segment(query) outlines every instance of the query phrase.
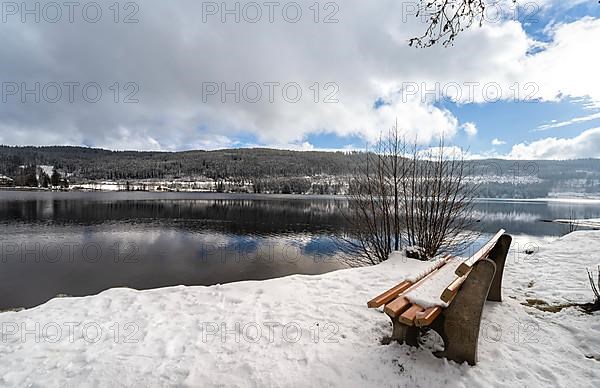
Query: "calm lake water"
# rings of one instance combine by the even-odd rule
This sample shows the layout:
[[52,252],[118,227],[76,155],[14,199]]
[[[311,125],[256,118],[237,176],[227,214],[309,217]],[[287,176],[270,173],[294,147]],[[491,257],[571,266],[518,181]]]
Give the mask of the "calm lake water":
[[[140,289],[177,285],[208,285],[244,280],[258,280],[294,274],[318,274],[347,266],[335,237],[342,233],[346,224],[338,208],[344,205],[343,199],[327,197],[185,193],[142,193],[138,192],[98,193],[67,192],[61,193],[0,191],[0,309],[36,306],[59,294],[78,296],[95,294],[109,288],[123,286]],[[577,202],[480,200],[476,206],[483,238],[503,227],[510,233],[538,236],[556,236],[568,232],[567,226],[538,222],[539,219],[568,218],[573,210],[578,218],[600,218],[600,201],[581,201]]]

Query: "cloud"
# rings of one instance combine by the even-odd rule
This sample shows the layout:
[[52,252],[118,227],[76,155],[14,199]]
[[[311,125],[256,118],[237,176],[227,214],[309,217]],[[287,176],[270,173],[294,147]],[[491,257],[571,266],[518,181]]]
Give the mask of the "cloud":
[[[548,30],[553,40],[549,43],[544,45],[544,50],[525,59],[523,65],[524,71],[521,80],[521,86],[525,82],[532,82],[536,86],[529,92],[534,96],[543,100],[554,101],[566,97],[576,97],[589,96],[597,105],[600,101],[600,89],[597,82],[590,82],[598,78],[593,73],[600,67],[600,52],[590,49],[591,38],[597,40],[600,36],[600,19],[585,17],[571,23],[556,23]],[[522,96],[526,95],[526,91],[522,89]]]
[[586,116],[578,117],[565,121],[559,122],[554,119],[551,123],[538,126],[535,130],[538,131],[543,131],[554,128],[558,128],[567,126],[578,123],[585,122],[597,119],[600,119],[600,112],[597,112]]
[[583,132],[579,135],[571,138],[564,138],[550,137],[534,141],[530,143],[520,143],[513,146],[508,156],[511,159],[564,159],[591,158],[600,158],[600,127],[589,129]]
[[477,135],[478,131],[478,130],[475,123],[469,122],[465,122],[461,127],[464,131],[469,137],[473,137]]
[[485,151],[481,153],[475,153],[457,146],[445,146],[443,149],[437,146],[425,147],[417,152],[421,157],[427,159],[435,159],[441,157],[448,159],[460,159],[471,160],[495,158],[499,158],[506,157],[492,150],[490,151]]
[[[398,119],[401,129],[427,143],[441,134],[451,140],[461,129],[458,119],[427,93],[431,85],[454,96],[459,103],[488,102],[498,84],[502,100],[512,99],[511,92],[518,83],[519,99],[556,100],[558,95],[585,96],[600,102],[600,89],[594,83],[600,63],[598,50],[590,50],[589,42],[600,40],[600,20],[590,18],[551,26],[552,42],[543,45],[544,51],[531,55],[527,54],[534,43],[516,20],[472,28],[460,36],[453,48],[434,47],[425,51],[408,47],[407,40],[424,30],[417,17],[405,17],[406,2],[387,0],[375,2],[348,0],[339,3],[338,23],[321,23],[328,10],[321,10],[319,23],[315,23],[310,2],[300,2],[304,15],[297,24],[283,21],[280,7],[275,12],[276,21],[270,24],[266,8],[259,23],[242,21],[222,23],[220,13],[203,19],[203,2],[184,0],[176,3],[149,0],[139,4],[138,24],[114,23],[109,2],[101,2],[104,17],[96,24],[77,19],[74,23],[22,22],[18,14],[2,24],[0,72],[4,81],[32,87],[39,81],[41,91],[53,83],[80,82],[74,103],[65,100],[67,90],[63,87],[63,99],[53,104],[47,101],[20,103],[21,93],[8,96],[8,102],[0,104],[0,144],[60,144],[101,146],[116,149],[153,149],[173,150],[235,146],[240,138],[254,138],[258,144],[271,144],[308,149],[307,136],[316,133],[332,133],[341,137],[356,136],[371,142]],[[102,99],[94,104],[83,100],[81,86],[92,81],[102,89]],[[290,103],[291,89],[284,93],[284,85],[298,84],[302,98]],[[273,101],[268,100],[268,82],[276,82]],[[136,103],[122,102],[137,86]],[[476,133],[476,126],[466,122],[462,128],[469,135]],[[260,87],[261,99],[251,102],[255,84]],[[407,82],[419,89],[413,93],[401,92]],[[468,84],[479,83],[475,95],[469,95]],[[207,85],[220,88],[215,94],[207,94]],[[387,103],[374,108],[379,99]],[[458,91],[449,86],[459,85]]]
[[[31,88],[38,81],[43,88],[52,83],[79,82],[74,103],[62,101],[20,104],[20,93],[9,97],[9,102],[0,106],[0,125],[9,129],[0,133],[0,142],[11,144],[81,144],[114,148],[171,149],[204,148],[232,144],[226,140],[246,136],[255,138],[262,144],[300,144],[310,133],[334,133],[341,136],[357,135],[371,141],[398,118],[402,128],[425,142],[441,134],[451,137],[458,131],[458,121],[448,110],[414,99],[402,102],[396,90],[386,90],[375,76],[397,80],[413,71],[405,71],[419,61],[417,51],[407,46],[407,39],[420,29],[415,18],[402,22],[402,5],[391,1],[376,5],[353,1],[344,2],[339,23],[315,23],[307,2],[301,2],[304,17],[297,24],[284,21],[280,9],[275,23],[269,23],[266,11],[260,23],[235,22],[230,14],[228,23],[222,23],[219,14],[202,21],[202,3],[184,0],[175,5],[153,0],[140,4],[139,24],[114,23],[110,12],[105,8],[105,18],[94,24],[79,20],[74,23],[23,23],[16,17],[3,24],[0,39],[4,60],[0,64],[4,80]],[[85,102],[80,95],[82,85],[91,82],[100,85],[103,98],[97,103]],[[124,88],[130,81],[139,90],[134,94],[139,103],[125,104],[122,99],[132,90]],[[391,104],[373,110],[373,102],[382,97]],[[261,98],[251,102],[255,85],[259,85]],[[220,88],[216,94],[207,94],[207,85]],[[290,101],[295,89],[302,95],[299,101]],[[271,89],[265,84],[274,85],[272,102],[267,96]],[[370,22],[370,28],[355,28],[366,21]],[[111,88],[118,83],[119,97]],[[286,91],[285,85],[299,86]],[[420,71],[409,76],[417,79]]]
[[417,152],[420,158],[431,160],[435,160],[440,158],[445,159],[457,159],[466,158],[467,152],[461,148],[457,146],[445,146],[443,147],[436,146],[432,147],[426,147],[422,149]]
[[506,141],[501,140],[497,138],[494,138],[491,142],[491,144],[497,146],[506,144]]

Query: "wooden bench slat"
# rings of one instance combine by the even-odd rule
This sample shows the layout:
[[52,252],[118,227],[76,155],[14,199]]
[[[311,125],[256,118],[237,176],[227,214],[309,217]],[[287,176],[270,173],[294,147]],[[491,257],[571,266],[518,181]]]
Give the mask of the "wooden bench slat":
[[398,297],[398,298],[389,303],[384,306],[384,312],[391,317],[396,317],[409,307],[411,303],[404,297]]
[[414,320],[416,316],[417,313],[421,312],[425,309],[417,304],[413,304],[413,305],[400,315],[398,319],[400,322],[408,326],[413,326],[414,324]]
[[410,287],[412,283],[408,281],[404,281],[387,291],[377,296],[367,303],[368,308],[376,308],[381,306],[391,301],[404,291]]
[[431,307],[421,312],[417,313],[414,322],[417,327],[429,326],[439,315],[442,311],[442,308],[438,306],[434,307]]
[[443,291],[441,296],[440,297],[441,300],[447,303],[450,301],[459,289],[462,284],[466,280],[469,275],[471,271],[471,269],[469,269],[467,273],[463,276],[458,277]]
[[[415,325],[421,327],[430,325],[439,315],[442,311],[444,307],[438,306],[434,306],[436,307],[431,307],[421,312],[417,313],[415,320]],[[441,299],[450,305],[458,293],[460,286],[458,286],[452,291],[448,292],[447,300]]]
[[455,274],[459,276],[463,276],[467,274],[471,269],[476,262],[488,256],[490,252],[496,244],[499,238],[505,233],[505,229],[501,229],[478,251],[473,255],[458,266],[455,272]]
[[[415,319],[415,325],[419,327],[426,326],[430,325],[439,315],[442,311],[444,307],[438,306],[434,306],[436,307],[431,307],[422,312],[418,313]],[[458,293],[458,288],[453,291],[446,302],[446,303],[451,304],[454,299]]]

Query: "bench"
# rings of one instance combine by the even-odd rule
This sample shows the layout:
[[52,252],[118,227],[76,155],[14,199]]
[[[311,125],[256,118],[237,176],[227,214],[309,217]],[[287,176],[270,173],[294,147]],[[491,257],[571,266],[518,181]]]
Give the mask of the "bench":
[[[427,329],[435,330],[441,337],[445,346],[444,350],[433,354],[461,363],[465,361],[472,366],[477,363],[477,349],[481,318],[485,301],[501,302],[501,288],[504,265],[512,238],[501,230],[472,256],[467,259],[449,256],[443,257],[430,272],[414,283],[404,281],[367,302],[369,309],[384,306],[384,311],[392,320],[392,334],[385,342],[397,341],[412,346],[419,346],[419,335]],[[427,291],[427,288],[436,294],[441,287],[439,304],[426,308],[410,301],[409,297],[419,292]]]

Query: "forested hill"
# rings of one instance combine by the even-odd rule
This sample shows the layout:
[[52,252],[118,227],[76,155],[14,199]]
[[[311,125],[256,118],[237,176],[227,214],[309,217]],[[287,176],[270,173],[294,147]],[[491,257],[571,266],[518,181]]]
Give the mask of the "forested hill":
[[357,152],[350,153],[309,151],[305,152],[259,148],[249,149],[236,149],[209,151],[157,152],[115,151],[91,148],[58,146],[44,147],[18,147],[0,146],[0,173],[9,176],[16,174],[18,167],[24,165],[52,165],[75,177],[87,179],[168,179],[182,177],[204,176],[215,179],[220,179],[232,177],[247,178],[266,176],[312,176],[321,174],[334,175],[346,175],[352,171],[362,156]]
[[[362,152],[341,152],[295,151],[259,148],[249,149],[231,149],[211,151],[158,152],[113,151],[81,147],[56,146],[40,147],[22,147],[0,146],[0,174],[13,178],[21,172],[20,166],[53,166],[71,182],[108,180],[121,181],[128,180],[169,179],[206,177],[215,180],[235,180],[255,183],[266,178],[288,178],[325,176],[336,177],[346,177],[354,173],[365,156]],[[472,178],[482,184],[482,196],[499,197],[542,197],[556,192],[600,195],[600,159],[587,159],[560,161],[517,161],[494,159],[472,161]]]

